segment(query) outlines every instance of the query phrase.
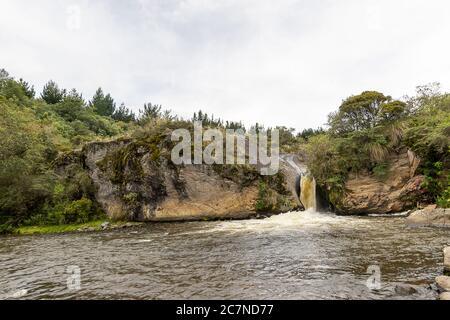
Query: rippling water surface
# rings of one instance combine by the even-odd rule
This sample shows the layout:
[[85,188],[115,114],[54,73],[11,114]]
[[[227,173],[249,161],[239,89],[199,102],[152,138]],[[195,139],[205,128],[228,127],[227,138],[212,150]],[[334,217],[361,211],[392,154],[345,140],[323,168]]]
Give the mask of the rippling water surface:
[[[442,248],[450,242],[450,231],[442,229],[405,227],[404,218],[364,217],[340,217],[312,212],[286,214],[261,220],[148,224],[140,227],[103,232],[37,236],[7,237],[0,238],[0,298],[77,299],[297,299],[388,299],[405,298],[397,296],[394,289],[396,284],[407,283],[418,286],[418,293],[407,298],[435,299],[435,294],[426,287],[438,275],[442,274]],[[381,290],[370,291],[366,285],[368,277],[367,267],[378,264],[381,271]],[[80,290],[68,290],[67,283],[69,266],[79,266],[81,273]]]

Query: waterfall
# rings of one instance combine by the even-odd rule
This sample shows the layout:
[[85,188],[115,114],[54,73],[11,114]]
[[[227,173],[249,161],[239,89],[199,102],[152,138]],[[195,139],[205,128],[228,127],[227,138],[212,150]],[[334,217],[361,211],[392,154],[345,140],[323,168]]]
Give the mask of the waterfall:
[[317,210],[316,187],[316,182],[314,178],[310,176],[302,175],[300,179],[300,200],[306,210],[311,209],[315,211]]
[[314,178],[308,174],[307,168],[304,164],[294,161],[295,156],[293,155],[285,154],[280,156],[280,160],[285,163],[291,168],[295,170],[297,177],[295,181],[295,191],[300,201],[304,205],[305,210],[311,209],[316,212],[318,208],[317,202],[316,187],[316,182]]

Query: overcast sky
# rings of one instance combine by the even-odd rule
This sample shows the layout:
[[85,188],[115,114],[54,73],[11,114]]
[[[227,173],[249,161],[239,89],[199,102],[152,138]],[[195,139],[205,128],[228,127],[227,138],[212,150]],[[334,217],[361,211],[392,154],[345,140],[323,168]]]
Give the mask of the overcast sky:
[[112,95],[118,103],[123,102],[137,110],[146,102],[161,104],[186,118],[199,109],[228,120],[243,120],[246,125],[257,122],[272,126],[278,124],[300,129],[324,125],[328,113],[336,109],[345,97],[367,90],[377,90],[397,98],[414,93],[416,86],[436,81],[441,83],[443,90],[450,90],[450,1],[446,0],[284,0],[130,0],[126,1],[66,0],[0,0],[0,65],[17,78],[21,77],[35,85],[39,92],[45,82],[52,79],[65,88],[76,88],[89,99],[99,85]]

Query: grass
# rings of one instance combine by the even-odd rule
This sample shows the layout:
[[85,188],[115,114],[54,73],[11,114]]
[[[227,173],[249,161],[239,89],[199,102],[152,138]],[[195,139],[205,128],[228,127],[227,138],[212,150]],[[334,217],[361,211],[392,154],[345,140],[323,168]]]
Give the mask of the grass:
[[80,231],[79,229],[90,229],[82,231],[98,231],[102,230],[101,224],[107,221],[110,223],[109,228],[117,228],[127,224],[138,225],[142,223],[136,222],[112,222],[104,219],[100,220],[91,221],[86,223],[78,224],[56,225],[30,226],[22,226],[16,229],[14,233],[21,235],[49,234],[65,233],[70,232],[75,232]]

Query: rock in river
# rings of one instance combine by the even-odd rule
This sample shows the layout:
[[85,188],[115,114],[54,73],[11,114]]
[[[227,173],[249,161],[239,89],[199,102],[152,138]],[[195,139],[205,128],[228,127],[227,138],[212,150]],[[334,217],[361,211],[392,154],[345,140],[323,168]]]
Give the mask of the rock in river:
[[448,276],[438,276],[436,279],[437,287],[438,285],[439,289],[447,292],[450,292],[450,277]]
[[450,274],[450,247],[446,247],[445,249],[444,247],[444,268],[445,272]]
[[404,296],[407,295],[411,295],[417,293],[417,290],[414,286],[406,284],[399,284],[395,286],[395,290],[396,294]]
[[422,210],[416,211],[411,214],[407,219],[407,224],[411,226],[423,226],[442,227],[446,227],[450,228],[450,209],[436,208],[431,206]]
[[450,292],[445,292],[440,294],[438,299],[441,300],[450,301]]

